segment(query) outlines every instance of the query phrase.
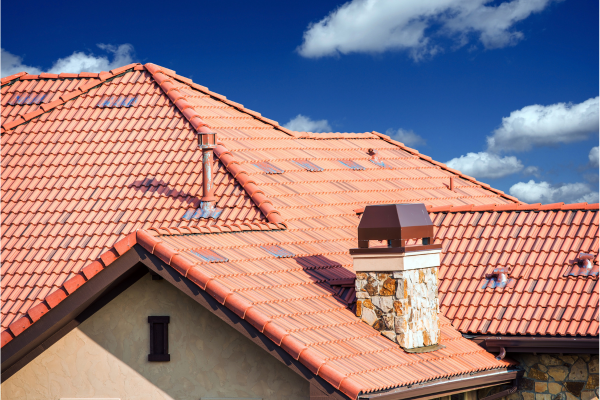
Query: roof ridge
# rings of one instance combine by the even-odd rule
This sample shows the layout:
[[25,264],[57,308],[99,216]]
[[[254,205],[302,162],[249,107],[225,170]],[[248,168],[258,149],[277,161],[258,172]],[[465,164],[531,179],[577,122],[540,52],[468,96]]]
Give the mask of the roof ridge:
[[159,71],[168,76],[184,83],[199,91],[204,93],[224,103],[237,109],[241,112],[248,114],[257,119],[295,138],[299,138],[297,132],[292,131],[279,125],[277,121],[272,120],[263,116],[259,113],[245,108],[242,104],[229,100],[224,96],[211,91],[206,87],[195,83],[190,79],[177,74],[175,71],[150,63],[149,63],[144,65],[148,70],[148,67],[155,68]]
[[[266,198],[263,191],[259,189],[246,170],[242,168],[239,162],[235,161],[232,155],[220,142],[213,151],[214,155],[223,163],[225,167],[234,177],[269,221],[274,224],[283,224],[285,227],[285,221],[277,210],[273,206],[272,202]],[[173,103],[197,132],[209,133],[212,132],[210,126],[203,121],[200,115],[186,98],[175,86],[171,79],[175,79],[170,75],[175,75],[173,71],[161,67],[154,64],[149,63],[144,66],[151,75],[154,80],[161,88]],[[244,173],[246,177],[241,176]]]
[[237,224],[214,225],[208,226],[191,226],[169,227],[155,227],[147,228],[148,231],[156,232],[157,236],[173,236],[191,234],[199,234],[222,233],[234,232],[257,231],[285,229],[286,225],[282,223],[262,222],[245,222]]
[[449,205],[443,206],[427,206],[427,210],[430,212],[473,212],[481,211],[485,212],[500,211],[537,211],[560,210],[599,210],[599,203],[588,204],[588,202],[568,204],[561,202],[559,203],[555,203],[543,205],[540,203],[530,204],[522,203],[498,205],[499,204],[479,205],[469,205],[453,206]]
[[479,181],[472,177],[462,173],[462,172],[449,167],[445,164],[434,160],[430,157],[422,154],[417,150],[407,146],[403,143],[392,139],[387,135],[374,131],[370,132],[385,141],[396,145],[400,147],[404,150],[429,162],[440,167],[441,169],[446,170],[460,177],[461,178],[472,182],[483,187],[488,190],[501,195],[501,196],[517,203],[520,201],[515,197],[508,195],[502,191],[493,188],[489,185]]
[[[51,102],[43,104],[36,110],[19,116],[12,121],[7,123],[2,123],[0,130],[0,134],[4,134],[22,124],[24,124],[37,117],[52,110],[57,107],[81,95],[86,93],[94,87],[102,84],[108,80],[116,77],[121,74],[125,73],[130,70],[142,65],[138,63],[133,63],[112,70],[108,72],[102,72],[98,73],[98,79],[93,79],[72,91],[61,95],[59,99]],[[18,79],[24,80],[24,78],[32,76],[24,74],[18,72]],[[69,77],[80,77],[76,74],[62,74],[55,76],[66,75],[74,75]],[[90,78],[89,73],[81,73],[89,75],[81,78]],[[39,75],[35,75],[36,79],[45,73]],[[2,84],[6,83],[2,80]],[[48,75],[55,75],[53,74],[45,74]],[[8,77],[11,78],[15,75]]]
[[379,137],[370,132],[359,133],[341,132],[295,132],[298,134],[297,138],[302,139],[314,139],[318,140],[331,139],[374,139]]
[[27,75],[27,72],[23,71],[3,78],[1,78],[0,83],[2,86],[12,81],[14,81],[18,79],[22,76]]

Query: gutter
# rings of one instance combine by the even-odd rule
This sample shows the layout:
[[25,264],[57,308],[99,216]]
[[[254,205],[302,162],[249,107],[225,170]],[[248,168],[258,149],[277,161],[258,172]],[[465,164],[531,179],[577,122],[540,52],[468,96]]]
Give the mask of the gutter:
[[563,353],[586,354],[599,354],[600,339],[597,337],[551,337],[517,336],[498,336],[476,335],[463,335],[463,337],[468,338],[490,352],[507,353]]
[[391,390],[384,392],[359,395],[358,399],[385,400],[417,399],[424,400],[438,398],[448,396],[455,394],[508,383],[514,383],[521,371],[502,369],[500,370],[488,371],[467,375],[446,378]]

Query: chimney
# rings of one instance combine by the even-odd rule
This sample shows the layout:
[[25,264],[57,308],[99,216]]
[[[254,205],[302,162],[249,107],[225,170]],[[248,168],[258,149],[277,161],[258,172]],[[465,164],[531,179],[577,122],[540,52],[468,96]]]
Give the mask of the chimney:
[[206,211],[214,209],[215,203],[214,191],[213,174],[212,168],[213,166],[213,150],[216,146],[216,133],[211,132],[207,127],[203,126],[197,131],[198,141],[198,146],[202,152],[202,160],[203,168],[202,166],[203,180],[203,195],[201,199],[201,209]]
[[[438,293],[438,268],[440,264],[441,245],[432,245],[433,225],[424,204],[391,204],[391,205],[366,206],[358,230],[358,248],[350,249],[356,275],[355,285],[357,302],[356,313],[362,320],[408,351],[423,352],[437,350],[440,336]],[[385,245],[376,247],[369,247],[369,241],[382,241]],[[422,244],[406,245],[409,239],[418,239]]]

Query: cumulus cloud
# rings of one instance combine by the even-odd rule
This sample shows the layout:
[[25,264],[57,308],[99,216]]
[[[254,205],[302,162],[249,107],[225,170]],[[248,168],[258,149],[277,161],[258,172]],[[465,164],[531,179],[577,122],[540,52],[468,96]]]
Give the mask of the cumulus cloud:
[[31,74],[38,74],[42,72],[39,68],[23,64],[22,57],[17,56],[7,51],[2,48],[0,56],[0,73],[1,77],[9,76],[17,73],[25,71]]
[[426,143],[425,139],[420,136],[416,134],[411,130],[405,130],[400,128],[399,130],[389,129],[385,133],[393,139],[401,142],[408,146],[414,146],[427,144]]
[[499,178],[519,172],[523,169],[523,164],[516,157],[512,156],[501,157],[495,154],[485,152],[471,153],[451,160],[445,163],[450,167],[456,169],[468,175],[478,178]]
[[531,105],[513,112],[507,117],[503,118],[501,127],[495,130],[492,136],[487,137],[488,151],[526,151],[535,146],[552,145],[562,143],[568,143],[587,139],[590,134],[599,131],[599,98],[595,97],[578,104],[560,103],[546,106],[540,105]]
[[599,165],[599,148],[597,145],[590,150],[588,157],[591,165],[595,167],[598,167]]
[[538,177],[540,176],[540,172],[538,167],[536,166],[528,166],[522,171],[523,175],[532,175],[536,177]]
[[588,184],[579,182],[577,183],[570,183],[559,185],[552,185],[546,181],[537,182],[531,180],[528,182],[520,182],[512,186],[509,190],[510,194],[527,203],[554,203],[558,202],[573,203],[587,202],[588,203],[595,203],[599,201],[599,192],[592,190]]
[[303,42],[298,50],[302,56],[312,58],[353,53],[380,53],[392,50],[409,50],[414,59],[437,53],[442,48],[433,41],[437,37],[444,36],[456,39],[459,45],[467,44],[471,36],[477,36],[480,42],[487,48],[497,48],[513,45],[523,38],[523,33],[513,29],[514,25],[534,13],[542,11],[553,0],[520,0],[504,1],[497,5],[491,0],[353,0],[344,4],[319,21],[309,25],[303,36]]
[[[134,47],[130,44],[124,44],[117,46],[105,44],[98,44],[99,49],[108,54],[106,55],[100,55],[88,54],[81,52],[75,52],[69,56],[57,60],[53,63],[52,67],[45,72],[58,74],[63,73],[98,72],[110,70],[133,62]],[[0,76],[5,77],[20,72],[25,71],[31,74],[38,74],[45,71],[40,68],[24,64],[22,57],[13,54],[3,49],[1,51],[1,71]]]
[[331,132],[331,128],[327,120],[315,120],[303,115],[299,114],[284,125],[284,127],[293,131],[306,132]]

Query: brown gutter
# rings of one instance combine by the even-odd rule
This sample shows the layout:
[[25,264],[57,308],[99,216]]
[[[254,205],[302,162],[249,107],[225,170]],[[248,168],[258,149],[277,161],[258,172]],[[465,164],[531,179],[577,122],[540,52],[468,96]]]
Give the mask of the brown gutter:
[[465,375],[457,377],[450,377],[408,387],[404,387],[380,393],[360,395],[358,399],[387,400],[416,399],[423,400],[448,396],[452,394],[475,390],[487,387],[510,383],[517,378],[519,371],[514,370],[498,369],[500,370],[488,371],[470,375]]
[[522,336],[492,336],[462,335],[473,341],[490,352],[502,352],[502,348],[507,353],[572,353],[599,354],[599,349],[600,341],[598,337],[544,337]]

